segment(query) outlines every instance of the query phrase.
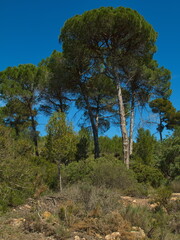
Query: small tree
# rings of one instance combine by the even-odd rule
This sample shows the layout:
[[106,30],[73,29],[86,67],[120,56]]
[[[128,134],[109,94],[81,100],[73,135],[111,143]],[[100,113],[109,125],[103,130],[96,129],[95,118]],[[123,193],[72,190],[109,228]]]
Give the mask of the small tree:
[[55,112],[51,117],[48,124],[47,125],[47,134],[48,132],[47,140],[48,144],[47,148],[50,154],[48,155],[52,158],[48,160],[54,161],[57,163],[58,167],[59,190],[62,191],[61,169],[61,167],[62,163],[66,164],[73,159],[74,159],[76,151],[77,139],[76,135],[74,133],[71,123],[68,122],[64,113],[59,112]]
[[176,113],[176,109],[175,109],[170,101],[166,99],[160,98],[159,98],[150,102],[150,104],[149,104],[151,108],[153,113],[155,113],[159,115],[159,121],[157,129],[160,135],[160,139],[162,143],[162,133],[164,128],[171,129],[173,128],[173,125],[176,125],[178,114]]
[[154,137],[151,134],[149,130],[146,130],[142,128],[141,127],[138,131],[137,141],[136,146],[136,156],[138,156],[141,160],[142,158],[142,162],[147,165],[151,165],[152,164],[154,151],[156,141]]
[[159,153],[159,157],[160,163],[159,167],[160,169],[163,173],[165,177],[171,180],[173,180],[177,177],[179,176],[180,168],[180,128],[177,128],[173,134],[173,135],[163,141],[161,146],[161,150]]
[[44,80],[45,76],[44,68],[40,67],[36,67],[35,65],[31,64],[24,64],[17,67],[9,67],[5,70],[0,73],[0,97],[6,105],[4,109],[6,115],[5,120],[9,121],[9,125],[15,127],[17,135],[20,130],[20,126],[27,124],[31,131],[32,139],[34,143],[35,149],[35,153],[38,157],[39,154],[38,149],[38,133],[36,128],[37,126],[36,117],[38,112],[36,108],[39,103],[39,88]]
[[88,153],[91,139],[90,133],[87,128],[84,128],[82,127],[78,134],[79,140],[77,144],[76,160],[78,161],[82,159],[86,159],[88,157]]

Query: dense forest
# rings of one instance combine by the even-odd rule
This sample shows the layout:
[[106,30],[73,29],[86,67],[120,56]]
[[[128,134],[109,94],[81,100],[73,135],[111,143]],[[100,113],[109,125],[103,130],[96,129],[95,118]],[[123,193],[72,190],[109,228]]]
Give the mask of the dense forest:
[[[24,203],[29,198],[38,198],[51,192],[63,194],[69,188],[73,186],[79,186],[84,200],[85,210],[89,209],[89,200],[92,189],[103,189],[134,197],[148,197],[152,192],[158,207],[153,216],[145,215],[149,219],[154,218],[155,224],[144,226],[148,239],[178,239],[180,231],[178,223],[176,227],[177,216],[172,214],[173,210],[167,207],[172,192],[180,192],[180,111],[175,108],[170,100],[171,92],[171,74],[169,70],[159,65],[153,57],[157,50],[156,46],[157,34],[151,25],[137,12],[128,8],[122,8],[102,7],[75,16],[66,21],[60,33],[59,40],[62,45],[62,52],[54,50],[51,55],[44,59],[36,66],[32,64],[22,64],[15,67],[9,67],[0,73],[0,98],[1,102],[0,115],[0,211],[2,215],[10,209]],[[159,119],[156,125],[158,135],[157,139],[148,129],[139,128],[135,138],[134,127],[138,109],[145,109],[147,106]],[[73,124],[66,119],[73,105],[82,114],[78,132],[74,131]],[[42,137],[37,130],[38,124],[37,118],[39,114],[50,117],[46,129],[46,135]],[[121,135],[110,138],[103,134],[114,125],[119,127]],[[156,219],[168,216],[174,224],[169,224],[169,219],[161,223]],[[171,134],[165,137],[163,133],[165,129],[170,130]],[[167,230],[167,234],[162,236],[162,232]],[[166,208],[166,213],[161,211]]]

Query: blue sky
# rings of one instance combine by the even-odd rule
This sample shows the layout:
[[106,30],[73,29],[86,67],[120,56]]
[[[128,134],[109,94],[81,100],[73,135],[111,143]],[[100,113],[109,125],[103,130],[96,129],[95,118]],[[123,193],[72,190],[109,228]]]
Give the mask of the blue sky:
[[[111,6],[116,7],[120,6],[129,7],[136,10],[145,17],[146,20],[153,25],[154,29],[158,32],[159,36],[157,42],[158,50],[154,58],[159,62],[160,66],[163,66],[169,69],[172,73],[172,87],[173,93],[171,99],[175,107],[179,110],[180,108],[180,56],[180,15],[179,11],[180,7],[180,1],[176,0],[166,1],[168,0],[85,0],[30,0],[0,0],[0,27],[1,31],[0,44],[0,72],[9,66],[16,66],[20,64],[30,63],[37,64],[44,58],[50,55],[54,49],[61,51],[61,47],[57,40],[61,29],[67,19],[77,14],[81,14],[85,11],[103,6]],[[110,136],[114,134],[117,130],[114,130],[109,133]],[[41,116],[40,120],[43,125],[44,121]]]

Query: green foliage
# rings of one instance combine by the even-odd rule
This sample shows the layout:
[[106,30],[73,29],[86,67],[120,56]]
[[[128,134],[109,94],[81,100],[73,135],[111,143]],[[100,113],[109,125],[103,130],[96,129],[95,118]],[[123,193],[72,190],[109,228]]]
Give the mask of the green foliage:
[[171,187],[172,191],[176,193],[180,193],[180,176],[177,176],[171,183]]
[[54,50],[51,55],[51,56],[44,59],[40,62],[39,66],[44,67],[46,74],[45,80],[41,85],[41,101],[40,110],[44,112],[45,114],[49,115],[54,111],[56,111],[67,112],[69,108],[68,103],[68,98],[69,88],[67,83],[70,83],[67,81],[68,77],[68,71],[66,68],[64,59],[62,53],[55,50]]
[[75,162],[70,163],[69,165],[63,168],[63,178],[65,182],[71,184],[84,181],[94,185],[95,186],[103,186],[114,189],[119,189],[126,194],[131,195],[142,195],[146,194],[146,192],[142,185],[138,184],[136,180],[131,171],[126,169],[124,165],[117,159],[111,156],[105,156],[107,157],[102,157],[97,160],[90,158],[86,159],[85,161]]
[[135,173],[136,179],[137,177],[138,182],[142,183],[146,183],[147,185],[151,185],[151,186],[156,188],[160,186],[165,180],[163,175],[161,171],[159,169],[152,166],[147,165],[143,163],[142,159],[137,159],[133,161],[132,165],[131,165],[133,170]]
[[170,188],[165,186],[162,186],[160,187],[154,191],[153,192],[151,198],[154,203],[158,204],[159,207],[166,207],[169,202],[172,195],[172,192]]
[[[90,122],[94,121],[94,122],[97,127],[97,131],[103,133],[107,131],[110,127],[110,122],[107,117],[107,116],[111,114],[112,115],[113,110],[113,106],[114,106],[116,102],[114,97],[115,91],[115,89],[110,78],[107,77],[101,74],[99,71],[101,71],[98,66],[98,69],[94,70],[95,72],[91,77],[87,78],[86,82],[83,82],[83,87],[80,91],[82,92],[77,92],[78,97],[76,101],[76,107],[84,111],[83,118],[84,116],[83,126],[87,126],[88,127],[89,120],[91,121]],[[81,84],[79,80],[76,87],[79,86],[81,89]],[[92,123],[91,123],[91,128],[92,126],[93,128]]]
[[161,150],[158,156],[159,158],[159,167],[165,176],[171,180],[175,179],[179,174],[180,170],[180,136],[175,131],[175,134],[171,137],[170,137],[163,141],[162,145],[161,146]]
[[0,164],[0,169],[3,169],[3,171],[0,171],[0,192],[1,196],[0,209],[5,211],[9,207],[13,207],[23,203],[29,197],[35,196],[36,192],[38,192],[41,187],[44,193],[47,188],[56,189],[57,187],[57,166],[42,159],[27,159],[27,157],[19,157],[15,159],[11,155],[10,157],[3,159]]
[[70,162],[75,159],[76,148],[77,138],[73,130],[72,125],[72,124],[67,121],[64,113],[56,112],[51,117],[47,126],[47,133],[48,133],[46,145],[48,155],[49,159],[48,160],[53,162],[57,162],[59,161],[66,164]]
[[4,126],[0,126],[0,159],[4,159],[12,155],[10,154],[13,154],[13,150],[12,146],[14,146],[13,132],[12,129],[9,128]]
[[0,159],[1,157],[0,166],[0,193],[1,197],[0,204],[0,211],[5,211],[8,207],[12,207],[21,204],[29,197],[33,196],[38,188],[45,185],[47,186],[43,189],[51,188],[55,188],[55,185],[57,185],[57,171],[55,166],[51,163],[39,158],[34,158],[32,141],[28,140],[29,139],[23,137],[16,139],[13,130],[8,127],[0,126]]
[[16,151],[16,154],[17,156],[26,157],[28,158],[33,155],[33,151],[34,147],[32,141],[27,138],[23,137],[19,137],[14,143]]
[[0,186],[1,200],[2,203],[7,206],[15,206],[19,204],[22,204],[25,199],[33,194],[34,190],[34,186],[33,182],[35,181],[36,177],[37,171],[31,163],[24,159],[19,158],[15,160],[11,156],[11,159],[8,158],[1,161],[0,168],[3,169],[3,170],[0,177],[1,182]]
[[[165,212],[161,211],[154,212],[149,209],[146,207],[137,206],[133,206],[129,205],[127,208],[123,209],[124,211],[121,210],[122,216],[130,222],[131,222],[132,226],[138,226],[144,230],[148,239],[161,239],[165,240],[169,239],[168,237],[169,236],[173,237],[175,235],[171,234],[170,220],[171,218]],[[170,239],[174,239],[175,238],[171,238]]]
[[63,166],[62,173],[64,181],[67,184],[73,184],[78,182],[87,181],[91,182],[90,178],[90,174],[91,174],[94,168],[95,162],[93,157],[89,157],[88,159],[79,161],[80,162],[72,162],[66,166]]
[[159,122],[157,130],[158,130],[160,134],[160,138],[162,142],[162,132],[164,128],[165,127],[172,130],[177,124],[178,126],[178,113],[176,113],[176,109],[175,109],[170,101],[166,99],[160,98],[159,98],[150,102],[149,106],[151,107],[153,113],[157,113],[159,116]]
[[81,159],[85,159],[89,156],[88,155],[90,144],[91,138],[90,133],[87,129],[83,128],[80,129],[82,130],[80,130],[78,135],[79,139],[78,143],[77,144],[76,159],[77,161]]
[[57,168],[56,164],[52,163],[49,161],[41,157],[34,157],[30,160],[38,171],[36,178],[36,186],[38,189],[38,185],[40,186],[44,184],[48,187],[53,190],[56,190],[58,185],[57,178],[58,173],[57,172]]
[[156,141],[154,137],[151,134],[149,130],[146,130],[142,128],[141,127],[138,131],[137,142],[135,146],[135,156],[142,159],[142,163],[146,164],[147,165],[152,165],[154,162],[154,152]]
[[[118,105],[120,122],[123,138],[123,152],[128,154],[128,136],[125,124],[126,118],[127,95],[129,101],[133,95],[146,96],[149,89],[152,89],[152,85],[158,85],[159,81],[153,81],[161,78],[155,77],[158,67],[156,62],[152,61],[152,57],[156,50],[155,43],[157,35],[151,25],[139,14],[135,11],[129,8],[120,7],[116,8],[110,7],[103,7],[101,8],[92,10],[67,20],[61,32],[60,39],[63,44],[64,57],[66,58],[70,71],[72,71],[75,79],[77,79],[79,93],[81,96],[79,106],[83,107],[89,116],[94,135],[95,149],[98,153],[98,132],[96,128],[100,127],[101,122],[107,128],[108,122],[104,116],[104,112],[107,108],[108,104],[104,108],[104,102],[110,99],[110,105],[115,98],[116,106],[115,111],[117,115],[117,107]],[[123,155],[128,168],[128,161],[129,155]],[[89,88],[88,84],[92,80],[96,80]],[[109,92],[111,84],[114,89],[114,94],[112,90]],[[139,69],[141,69],[141,74],[138,75]],[[131,86],[136,82],[136,87]],[[147,98],[144,98],[144,102],[147,102]],[[108,81],[107,87],[103,88]],[[110,113],[113,112],[111,107]],[[99,153],[94,156],[98,157]],[[141,89],[138,93],[139,87]]]
[[20,131],[26,129],[24,128],[29,128],[31,132],[31,136],[34,143],[36,156],[38,153],[38,133],[36,130],[37,123],[35,119],[37,114],[37,105],[39,102],[39,96],[38,92],[39,88],[45,77],[43,68],[37,67],[32,64],[24,64],[17,67],[8,67],[7,69],[0,73],[0,78],[2,81],[0,87],[1,100],[3,100],[6,106],[3,108],[4,116],[4,122],[16,130],[16,135],[19,136]]
[[100,152],[103,154],[112,154],[116,157],[118,157],[122,159],[123,158],[122,145],[122,138],[117,136],[115,136],[111,139],[108,137],[104,136],[100,136],[99,139],[100,148]]

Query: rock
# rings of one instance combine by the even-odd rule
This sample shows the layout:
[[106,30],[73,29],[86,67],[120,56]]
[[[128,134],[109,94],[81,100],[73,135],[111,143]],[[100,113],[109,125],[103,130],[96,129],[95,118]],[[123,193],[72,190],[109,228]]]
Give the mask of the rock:
[[28,204],[27,204],[20,206],[18,209],[25,211],[26,210],[30,210],[32,207]]
[[100,234],[96,233],[96,237],[99,239],[102,239],[103,238]]
[[80,240],[82,239],[78,236],[76,236],[75,235],[74,240]]
[[14,226],[17,226],[18,227],[22,225],[25,221],[25,219],[23,218],[20,218],[16,219],[12,219],[10,223]]
[[145,235],[144,230],[139,227],[132,227],[132,231],[131,232],[135,238],[135,239],[139,240],[147,238],[146,237],[146,233]]
[[52,217],[52,214],[50,212],[46,211],[42,214],[42,217],[46,220],[47,220]]
[[116,240],[120,239],[120,233],[118,232],[114,232],[105,236],[105,240]]

